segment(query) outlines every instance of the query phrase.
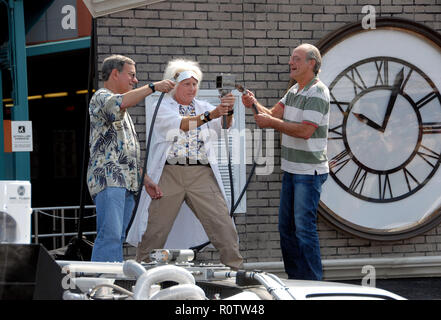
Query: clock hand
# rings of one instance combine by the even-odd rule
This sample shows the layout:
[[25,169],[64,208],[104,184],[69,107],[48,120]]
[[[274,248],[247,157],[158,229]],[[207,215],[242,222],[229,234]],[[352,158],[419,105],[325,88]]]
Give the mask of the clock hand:
[[386,128],[388,122],[397,97],[404,79],[404,66],[399,73],[397,75],[394,81],[394,85],[393,85],[391,94],[386,111],[382,126],[380,127],[383,129],[383,133]]
[[357,113],[353,113],[354,116],[360,121],[365,123],[369,126],[379,131],[384,132],[384,129],[379,125],[370,119],[365,116],[365,115]]

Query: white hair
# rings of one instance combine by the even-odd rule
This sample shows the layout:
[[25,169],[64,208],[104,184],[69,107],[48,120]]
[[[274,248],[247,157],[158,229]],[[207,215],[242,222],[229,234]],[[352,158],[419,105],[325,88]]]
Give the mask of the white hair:
[[[191,71],[195,73],[198,77],[198,89],[203,78],[203,74],[199,66],[198,62],[190,60],[178,58],[170,61],[169,62],[164,72],[163,79],[175,80],[180,73],[184,71]],[[175,91],[177,86],[173,90],[168,93],[173,95]]]
[[316,46],[306,43],[305,43],[298,46],[304,48],[306,51],[306,61],[313,60],[315,61],[315,65],[313,71],[316,76],[320,71],[322,60],[320,52]]

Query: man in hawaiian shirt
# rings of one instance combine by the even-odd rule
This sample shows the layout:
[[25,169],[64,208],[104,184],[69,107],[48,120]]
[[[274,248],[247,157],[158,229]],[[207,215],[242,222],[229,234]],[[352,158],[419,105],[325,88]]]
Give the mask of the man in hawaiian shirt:
[[[90,157],[87,175],[87,180],[89,191],[96,205],[97,223],[97,233],[92,254],[92,261],[101,261],[106,262],[123,261],[122,245],[125,239],[125,234],[135,203],[135,194],[138,190],[141,177],[140,148],[134,125],[127,109],[134,106],[155,91],[168,92],[174,87],[174,82],[165,80],[153,83],[134,89],[137,83],[135,63],[132,59],[119,55],[112,55],[104,60],[102,67],[102,76],[104,83],[104,87],[95,92],[90,102],[89,108],[90,120]],[[146,190],[152,198],[161,198],[161,189],[146,175],[143,181]]]

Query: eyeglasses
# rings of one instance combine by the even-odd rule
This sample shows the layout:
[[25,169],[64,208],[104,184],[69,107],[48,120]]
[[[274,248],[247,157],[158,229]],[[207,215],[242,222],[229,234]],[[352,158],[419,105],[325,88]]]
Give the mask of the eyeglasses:
[[131,78],[132,79],[136,78],[136,74],[132,72],[127,72],[127,73]]

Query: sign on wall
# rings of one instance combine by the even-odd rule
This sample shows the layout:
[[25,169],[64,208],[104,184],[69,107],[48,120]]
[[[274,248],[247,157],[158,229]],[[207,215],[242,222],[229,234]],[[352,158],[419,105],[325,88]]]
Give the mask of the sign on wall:
[[4,146],[5,152],[33,152],[32,126],[32,121],[16,121],[4,120],[4,137],[5,141]]

